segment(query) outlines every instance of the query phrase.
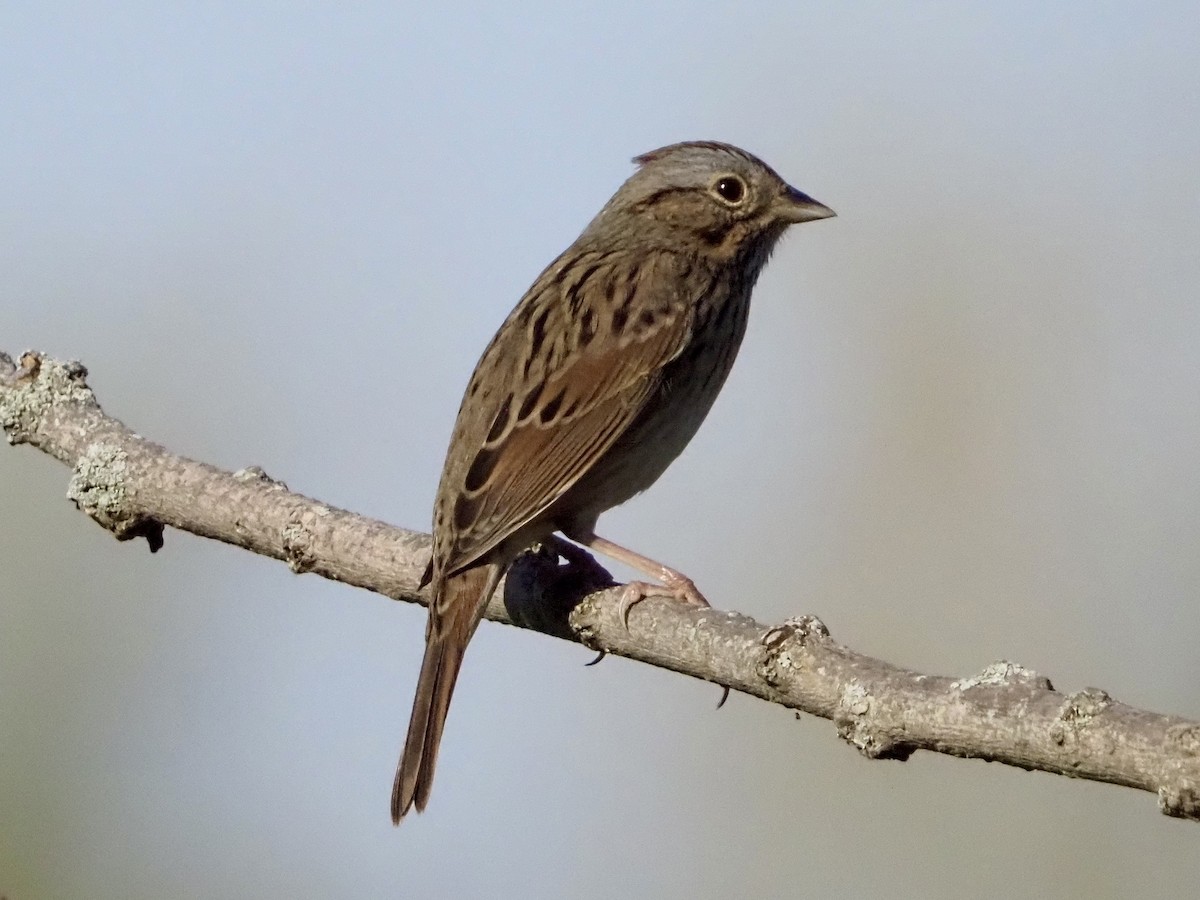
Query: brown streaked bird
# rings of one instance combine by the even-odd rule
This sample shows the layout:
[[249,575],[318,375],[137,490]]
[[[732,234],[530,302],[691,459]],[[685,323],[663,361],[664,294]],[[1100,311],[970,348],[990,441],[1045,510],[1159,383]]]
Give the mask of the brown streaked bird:
[[647,594],[665,594],[696,605],[708,605],[691,580],[674,570],[595,535],[598,515],[649,487],[688,444],[708,412],[727,377],[744,334],[752,288],[778,239],[790,225],[834,216],[833,211],[787,184],[767,164],[737,147],[717,142],[684,142],[647,153],[633,160],[639,166],[570,247],[548,266],[509,315],[479,360],[460,406],[435,502],[432,560],[421,585],[432,584],[425,652],[408,730],[392,793],[392,817],[397,824],[413,805],[423,811],[428,801],[443,727],[464,652],[504,571],[521,551],[558,533],[658,580],[628,584],[622,598],[622,613]]

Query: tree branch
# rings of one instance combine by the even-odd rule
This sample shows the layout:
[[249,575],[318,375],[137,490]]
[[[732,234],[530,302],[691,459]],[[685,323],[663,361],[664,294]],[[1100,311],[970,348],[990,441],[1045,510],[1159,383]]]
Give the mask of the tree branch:
[[[741,614],[691,608],[651,597],[636,607],[628,630],[617,615],[620,590],[597,586],[594,573],[559,565],[553,550],[545,549],[518,559],[486,612],[489,619],[525,627],[702,679],[834,722],[838,735],[871,759],[905,759],[918,748],[1156,792],[1162,813],[1200,821],[1200,723],[1132,708],[1091,687],[1068,695],[1055,691],[1048,679],[1010,662],[993,663],[973,677],[960,679],[914,673],[858,653],[835,642],[819,619],[806,615],[770,629]],[[84,366],[27,352],[16,363],[0,352],[0,424],[12,444],[30,444],[73,468],[67,497],[120,540],[146,538],[152,552],[162,547],[165,525],[228,543],[287,562],[294,572],[311,572],[407,602],[428,603],[416,587],[428,555],[429,537],[348,512],[295,493],[254,467],[233,473],[175,455],[104,414],[87,384]]]

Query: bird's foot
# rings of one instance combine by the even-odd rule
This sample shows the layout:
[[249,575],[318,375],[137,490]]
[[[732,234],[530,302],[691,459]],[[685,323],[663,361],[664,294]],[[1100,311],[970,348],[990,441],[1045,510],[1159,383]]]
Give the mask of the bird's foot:
[[618,611],[621,620],[627,630],[629,626],[629,613],[633,606],[652,596],[658,596],[672,598],[698,608],[710,608],[710,604],[697,588],[692,580],[677,571],[663,566],[659,575],[661,583],[638,581],[629,582],[623,588],[619,602]]

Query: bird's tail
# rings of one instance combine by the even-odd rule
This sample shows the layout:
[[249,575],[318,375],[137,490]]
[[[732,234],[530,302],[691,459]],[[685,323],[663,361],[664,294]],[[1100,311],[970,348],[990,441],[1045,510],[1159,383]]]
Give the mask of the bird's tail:
[[461,571],[442,581],[431,603],[427,641],[405,744],[396,773],[391,802],[392,821],[397,825],[414,804],[418,812],[423,811],[429,799],[439,745],[447,713],[466,647],[499,580],[500,566],[481,565]]

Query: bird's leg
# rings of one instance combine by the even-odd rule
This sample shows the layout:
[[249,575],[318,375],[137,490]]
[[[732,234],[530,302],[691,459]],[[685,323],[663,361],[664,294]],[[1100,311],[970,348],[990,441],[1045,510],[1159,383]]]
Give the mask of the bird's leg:
[[[669,596],[700,608],[710,608],[710,604],[699,591],[692,580],[678,571],[598,536],[591,530],[573,529],[564,533],[572,540],[648,575],[660,579],[661,584],[639,581],[629,582],[624,586],[618,609],[621,620],[627,630],[629,613],[632,606],[650,596]],[[580,555],[588,561],[584,564],[601,568],[591,556],[565,541],[558,541],[555,545],[563,557],[572,563]],[[721,685],[723,692],[716,709],[722,708],[729,696],[730,690],[728,685]],[[587,665],[593,665],[603,659],[607,652],[602,650],[597,658]],[[569,545],[570,551],[562,550]]]
[[665,565],[598,536],[589,530],[574,530],[564,532],[570,539],[653,578],[657,578],[659,583],[640,581],[629,582],[625,585],[620,602],[619,611],[623,623],[628,627],[628,615],[633,606],[650,596],[665,596],[674,598],[694,606],[705,608],[711,606],[689,577]]

